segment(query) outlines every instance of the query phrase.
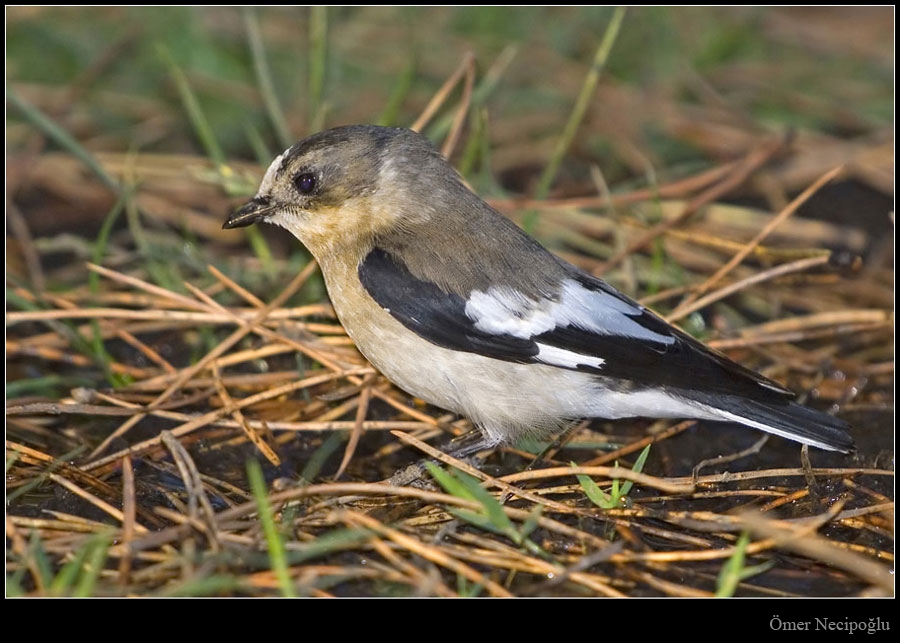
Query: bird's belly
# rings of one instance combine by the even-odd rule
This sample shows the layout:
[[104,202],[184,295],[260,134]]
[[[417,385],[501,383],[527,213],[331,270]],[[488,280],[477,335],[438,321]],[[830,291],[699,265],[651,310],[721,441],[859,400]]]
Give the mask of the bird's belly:
[[490,436],[500,441],[509,437],[518,437],[523,433],[540,435],[555,431],[572,419],[591,414],[586,403],[598,394],[589,376],[542,365],[510,363],[475,354],[446,349],[416,337],[416,341],[406,340],[399,349],[405,354],[399,362],[394,355],[382,355],[381,350],[359,347],[368,360],[397,386],[431,404],[467,416]]

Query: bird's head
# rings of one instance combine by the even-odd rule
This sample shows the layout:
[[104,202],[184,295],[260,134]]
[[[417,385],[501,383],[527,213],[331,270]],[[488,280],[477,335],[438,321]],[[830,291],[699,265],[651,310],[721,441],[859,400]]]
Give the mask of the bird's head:
[[230,216],[223,226],[227,229],[241,227],[264,221],[284,227],[296,236],[316,256],[356,246],[367,246],[380,235],[412,227],[433,219],[435,196],[447,192],[459,196],[461,184],[459,176],[426,137],[410,130],[364,125],[354,125],[323,131],[298,142],[275,159],[268,169],[254,198]]

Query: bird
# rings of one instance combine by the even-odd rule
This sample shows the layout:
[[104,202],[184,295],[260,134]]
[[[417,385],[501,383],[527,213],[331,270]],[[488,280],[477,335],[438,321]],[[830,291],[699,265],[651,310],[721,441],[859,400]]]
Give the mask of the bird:
[[738,423],[820,449],[848,453],[855,449],[848,422],[795,402],[792,391],[714,351],[605,282],[558,257],[474,193],[428,138],[410,129],[369,125],[349,125],[318,132],[296,143],[273,160],[251,200],[230,214],[223,227],[230,230],[263,221],[285,228],[303,244],[319,264],[334,311],[350,338],[368,361],[398,387],[430,404],[469,418],[480,432],[462,455],[515,442],[525,437],[545,439],[586,418],[620,419],[634,417],[690,419]]

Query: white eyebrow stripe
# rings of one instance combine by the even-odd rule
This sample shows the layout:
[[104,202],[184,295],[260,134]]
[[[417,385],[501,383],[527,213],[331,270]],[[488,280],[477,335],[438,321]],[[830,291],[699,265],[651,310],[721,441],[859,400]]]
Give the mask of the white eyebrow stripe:
[[285,156],[290,151],[290,148],[275,158],[268,168],[261,182],[257,192],[257,196],[262,196],[270,194],[278,171]]
[[536,301],[511,288],[491,287],[487,292],[473,291],[466,304],[465,312],[477,329],[487,333],[506,334],[519,338],[528,339],[559,328],[573,326],[586,331],[608,336],[620,336],[645,340],[668,345],[674,343],[674,337],[657,333],[645,327],[636,319],[644,313],[643,309],[608,293],[589,289],[572,279],[562,281],[559,300],[555,301],[547,298]]

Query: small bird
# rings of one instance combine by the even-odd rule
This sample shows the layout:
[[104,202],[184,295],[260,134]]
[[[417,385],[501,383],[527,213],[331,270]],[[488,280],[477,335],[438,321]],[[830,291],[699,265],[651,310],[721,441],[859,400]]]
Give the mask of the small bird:
[[585,417],[612,419],[631,417],[676,418],[735,422],[819,448],[847,453],[854,448],[847,422],[793,402],[791,391],[710,349],[601,280],[560,259],[473,193],[427,138],[409,129],[354,124],[317,133],[295,144],[271,162],[255,197],[226,220],[225,229],[266,222],[282,226],[299,239],[318,261],[336,314],[362,354],[391,381],[417,398],[470,418],[482,433],[466,454],[528,436],[546,437]]

